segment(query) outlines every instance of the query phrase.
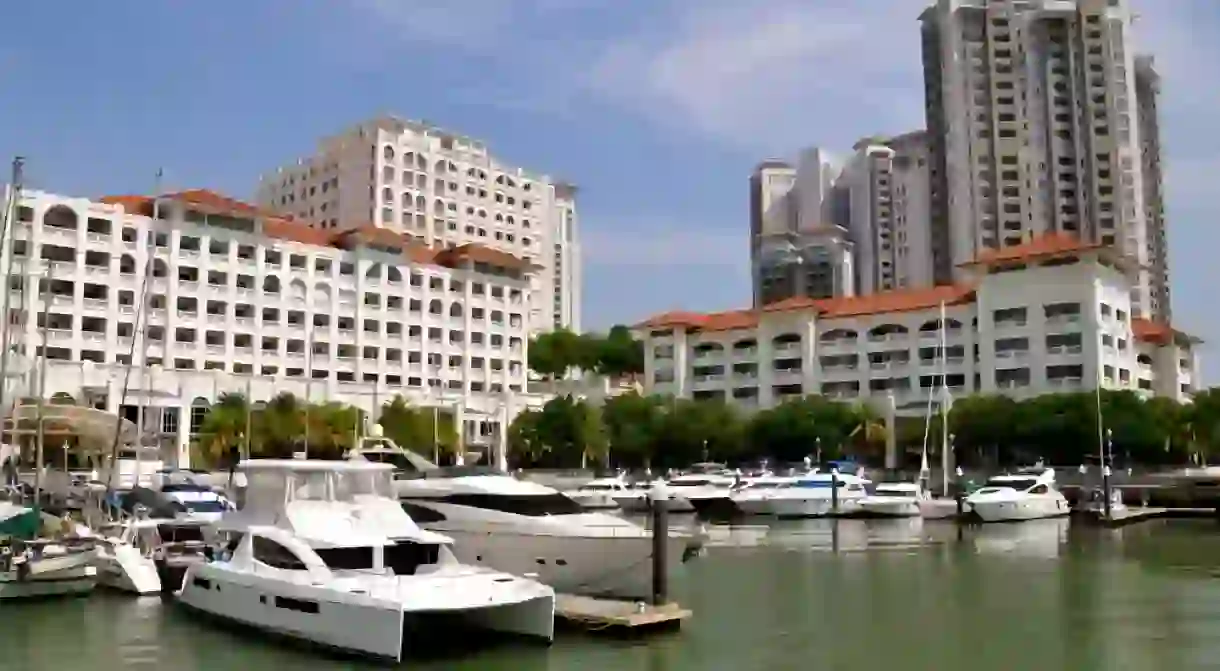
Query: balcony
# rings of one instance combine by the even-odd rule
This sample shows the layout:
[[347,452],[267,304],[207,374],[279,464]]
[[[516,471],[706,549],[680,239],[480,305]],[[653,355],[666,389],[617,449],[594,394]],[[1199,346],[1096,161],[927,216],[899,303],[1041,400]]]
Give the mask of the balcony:
[[1073,390],[1078,390],[1083,388],[1083,379],[1079,377],[1062,377],[1058,378],[1048,378],[1048,386],[1056,389]]
[[1082,345],[1060,345],[1056,346],[1051,346],[1047,348],[1048,355],[1078,355],[1082,353],[1083,349]]
[[1046,317],[1046,324],[1049,326],[1058,326],[1077,325],[1082,322],[1082,316],[1078,313],[1072,313],[1070,314],[1063,314],[1051,315]]
[[1007,319],[1003,320],[994,321],[994,327],[999,330],[1006,329],[1016,329],[1025,327],[1028,323],[1026,319]]
[[774,345],[773,351],[776,356],[785,355],[790,355],[799,354],[801,350],[800,343],[785,343],[781,344]]
[[995,353],[995,358],[999,360],[1014,361],[1012,360],[1019,361],[1027,359],[1029,354],[1029,349],[1012,349],[1008,350],[997,350]]

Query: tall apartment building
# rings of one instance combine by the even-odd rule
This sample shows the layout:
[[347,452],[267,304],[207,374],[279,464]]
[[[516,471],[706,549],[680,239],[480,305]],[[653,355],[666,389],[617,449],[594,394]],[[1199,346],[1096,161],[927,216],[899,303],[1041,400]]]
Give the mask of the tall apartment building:
[[540,267],[531,279],[531,303],[527,319],[532,333],[562,327],[580,331],[582,279],[579,231],[573,186],[505,164],[491,154],[484,143],[420,122],[385,116],[363,122],[335,136],[323,139],[314,154],[262,176],[256,195],[259,205],[331,229],[357,222],[412,235],[430,246],[454,247],[471,242],[520,257]]
[[1150,272],[1150,292],[1151,312],[1158,319],[1167,323],[1172,320],[1167,237],[1165,218],[1165,202],[1163,188],[1158,100],[1160,91],[1160,79],[1151,56],[1143,55],[1135,59],[1135,93],[1138,109],[1138,122],[1143,173],[1143,186]]
[[[118,411],[134,420],[143,407],[147,434],[161,443],[166,462],[184,464],[187,445],[211,403],[226,392],[237,392],[261,402],[287,390],[301,398],[346,402],[371,411],[398,393],[417,405],[449,408],[459,417],[468,446],[501,437],[512,416],[527,404],[540,405],[542,399],[528,393],[526,375],[528,332],[525,317],[535,263],[477,244],[432,248],[409,236],[370,226],[324,230],[206,191],[190,191],[158,197],[126,196],[96,200],[23,190],[14,205],[13,246],[5,246],[0,272],[14,270],[7,300],[15,327],[3,338],[26,356],[7,370],[23,379],[18,388],[37,389],[30,362],[45,351],[47,362],[45,397],[63,393],[86,405]],[[148,309],[138,313],[144,295]]]
[[857,287],[860,294],[868,294],[902,288],[921,288],[934,284],[930,255],[929,210],[929,153],[925,132],[913,132],[889,139],[867,138],[859,141],[835,184],[846,199],[846,227],[855,246]]
[[[939,0],[921,15],[928,129],[932,148],[931,214],[934,273],[940,282],[961,272],[960,266],[985,250],[1018,245],[1040,233],[1061,231],[1091,242],[1115,246],[1145,267],[1151,262],[1146,201],[1149,175],[1141,155],[1142,134],[1131,33],[1131,13],[1126,0]],[[1132,289],[1133,310],[1139,315],[1154,316],[1150,273],[1144,270]]]
[[930,195],[930,154],[925,132],[914,132],[888,139],[870,138],[859,141],[847,161],[841,164],[819,149],[804,150],[796,166],[773,160],[761,164],[750,178],[754,302],[757,307],[795,296],[826,298],[932,285],[928,212]]
[[855,279],[852,244],[849,239],[842,210],[845,203],[833,184],[837,170],[823,151],[815,148],[803,152],[796,167],[782,161],[768,161],[758,165],[750,179],[751,256],[754,305],[759,306],[793,296],[826,297],[855,294]]

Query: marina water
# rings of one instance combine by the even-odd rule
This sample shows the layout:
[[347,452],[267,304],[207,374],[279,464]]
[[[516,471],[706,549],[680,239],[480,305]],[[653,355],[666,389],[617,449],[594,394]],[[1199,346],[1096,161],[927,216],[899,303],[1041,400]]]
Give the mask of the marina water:
[[[1211,521],[1155,521],[1118,530],[1082,529],[1060,519],[969,528],[921,521],[817,521],[711,528],[709,548],[674,585],[675,599],[695,612],[681,632],[626,642],[583,633],[563,633],[552,647],[494,647],[451,658],[407,662],[402,668],[456,671],[500,669],[562,671],[740,671],[815,668],[849,671],[885,668],[956,670],[1021,668],[1164,671],[1214,668],[1220,649],[1220,526]],[[100,592],[87,599],[5,604],[0,614],[0,671],[110,671],[172,668],[176,671],[210,671],[243,668],[290,668],[296,671],[382,668],[215,626],[155,598],[136,599]]]

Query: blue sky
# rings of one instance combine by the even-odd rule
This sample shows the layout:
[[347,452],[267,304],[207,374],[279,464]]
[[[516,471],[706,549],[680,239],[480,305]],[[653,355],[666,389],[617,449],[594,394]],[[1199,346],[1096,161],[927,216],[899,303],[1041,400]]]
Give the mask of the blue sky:
[[[673,308],[708,310],[744,305],[749,295],[746,179],[760,158],[791,156],[808,144],[842,151],[864,135],[909,131],[923,125],[917,16],[924,0],[221,0],[198,2],[40,0],[6,7],[6,38],[0,42],[0,157],[28,156],[28,182],[35,188],[82,195],[151,191],[155,170],[163,166],[168,187],[208,187],[249,198],[262,171],[310,150],[315,139],[382,111],[424,119],[485,140],[505,160],[578,183],[585,248],[587,325],[596,328]],[[1140,47],[1155,54],[1164,78],[1163,116],[1176,325],[1213,340],[1220,337],[1220,313],[1211,302],[1220,270],[1219,198],[1220,140],[1214,121],[1220,109],[1220,4],[1213,0],[1136,0]],[[1208,370],[1220,374],[1220,362],[1206,358]]]

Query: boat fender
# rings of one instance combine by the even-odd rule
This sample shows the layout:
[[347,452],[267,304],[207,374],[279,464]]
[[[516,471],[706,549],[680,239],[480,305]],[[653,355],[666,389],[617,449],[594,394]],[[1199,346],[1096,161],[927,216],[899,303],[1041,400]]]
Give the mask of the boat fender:
[[23,582],[29,579],[30,573],[29,561],[20,561],[16,566],[17,580]]

